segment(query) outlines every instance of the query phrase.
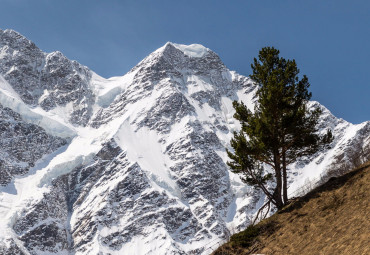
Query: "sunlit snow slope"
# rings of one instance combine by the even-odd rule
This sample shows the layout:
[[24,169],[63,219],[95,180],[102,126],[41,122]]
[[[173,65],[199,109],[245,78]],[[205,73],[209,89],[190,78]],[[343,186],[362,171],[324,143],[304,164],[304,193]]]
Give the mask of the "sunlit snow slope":
[[[7,132],[1,133],[1,143],[8,144],[17,141],[17,137],[26,137],[10,149],[2,146],[0,150],[0,170],[2,176],[0,190],[0,254],[135,254],[210,254],[212,242],[227,239],[231,231],[243,229],[248,225],[265,198],[260,192],[243,184],[226,166],[227,157],[225,151],[233,132],[241,128],[233,117],[232,100],[242,100],[253,110],[257,86],[248,78],[228,70],[216,53],[200,45],[185,45],[168,43],[148,56],[123,77],[103,78],[76,62],[67,59],[59,52],[45,54],[24,37],[11,30],[0,31],[0,127]],[[334,116],[324,108],[320,130],[333,129],[335,138],[331,149],[301,160],[290,169],[291,193],[312,178],[316,178],[326,171],[333,161],[353,145],[366,146],[369,142],[370,121],[356,126]],[[318,102],[312,102],[312,107],[323,107]]]

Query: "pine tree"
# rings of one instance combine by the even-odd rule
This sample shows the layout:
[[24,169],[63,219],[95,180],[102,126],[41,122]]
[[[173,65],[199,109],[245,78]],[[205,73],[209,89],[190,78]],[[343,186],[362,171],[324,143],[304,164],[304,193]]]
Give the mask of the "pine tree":
[[[321,148],[328,145],[333,139],[330,129],[325,135],[319,136],[317,126],[321,112],[319,108],[312,110],[308,109],[307,104],[311,97],[311,93],[307,91],[310,85],[307,78],[304,74],[301,80],[298,76],[299,72],[295,60],[289,60],[279,57],[279,50],[272,47],[265,47],[259,53],[258,57],[251,66],[254,73],[249,77],[259,86],[257,93],[258,99],[253,113],[241,102],[234,101],[233,106],[236,111],[234,117],[240,121],[242,127],[239,133],[235,132],[230,144],[234,151],[227,151],[230,160],[228,164],[233,172],[241,175],[241,179],[246,183],[262,189],[268,198],[279,210],[288,202],[287,187],[287,167],[301,157],[314,154]],[[266,186],[266,182],[273,178],[276,184],[273,193]],[[264,170],[267,165],[273,169],[273,173],[269,173]]]

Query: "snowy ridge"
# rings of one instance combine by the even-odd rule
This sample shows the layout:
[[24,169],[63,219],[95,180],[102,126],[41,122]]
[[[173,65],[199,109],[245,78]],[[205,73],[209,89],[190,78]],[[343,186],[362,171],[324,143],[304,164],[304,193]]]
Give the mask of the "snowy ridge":
[[[0,104],[19,114],[18,122],[40,126],[40,133],[49,135],[48,143],[54,145],[49,150],[41,151],[42,156],[36,157],[33,166],[27,165],[22,173],[14,173],[0,191],[0,253],[9,254],[132,254],[209,254],[212,250],[206,246],[215,240],[227,239],[231,232],[243,229],[248,225],[265,198],[261,192],[247,186],[226,167],[227,156],[225,150],[234,132],[241,127],[233,117],[232,100],[242,100],[253,111],[257,86],[248,78],[228,70],[216,53],[200,45],[185,45],[168,43],[148,56],[124,76],[105,79],[58,53],[47,54],[40,51],[33,44],[17,33],[7,31],[0,36],[0,79]],[[336,159],[354,145],[364,147],[370,143],[370,121],[355,126],[334,116],[324,107],[319,132],[324,132],[329,126],[334,132],[335,139],[330,150],[302,159],[289,169],[290,193],[309,180],[321,175]],[[39,84],[32,78],[34,74],[25,77],[14,72],[11,77],[5,63],[11,63],[14,69],[35,70],[45,76],[45,83]],[[23,79],[33,82],[34,97],[28,98],[23,85]],[[23,47],[30,50],[25,56],[21,54],[15,59],[6,53],[11,49],[18,50]],[[24,68],[22,58],[26,59],[26,64],[37,68]],[[323,107],[317,102],[311,102],[312,107]],[[63,145],[58,139],[68,138]],[[16,155],[15,151],[5,152]]]
[[69,127],[71,125],[66,125],[55,119],[48,117],[47,114],[40,114],[37,109],[33,109],[26,105],[3,77],[0,74],[0,101],[2,106],[7,107],[20,114],[21,114],[23,120],[30,123],[37,125],[45,129],[49,134],[57,136],[64,138],[70,138],[75,137],[76,133],[73,129]]
[[209,49],[204,47],[203,45],[197,44],[185,45],[181,44],[177,44],[173,43],[174,46],[186,54],[187,56],[192,57],[200,58],[206,55],[209,50]]

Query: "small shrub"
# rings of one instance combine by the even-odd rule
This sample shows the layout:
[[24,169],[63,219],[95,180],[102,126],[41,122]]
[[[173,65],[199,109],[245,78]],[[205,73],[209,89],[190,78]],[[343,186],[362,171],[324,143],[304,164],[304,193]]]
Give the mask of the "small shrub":
[[239,233],[232,235],[230,241],[231,241],[233,246],[240,246],[245,248],[250,246],[258,235],[259,235],[260,231],[259,227],[251,225],[247,228],[247,229]]

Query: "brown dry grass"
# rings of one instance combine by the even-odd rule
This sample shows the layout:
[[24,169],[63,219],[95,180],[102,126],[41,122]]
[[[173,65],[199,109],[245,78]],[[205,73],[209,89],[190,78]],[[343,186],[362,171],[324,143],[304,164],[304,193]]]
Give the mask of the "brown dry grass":
[[[330,180],[323,185],[317,188],[305,196],[292,203],[281,211],[256,225],[259,231],[257,238],[247,247],[242,247],[239,241],[231,241],[225,244],[213,253],[214,255],[255,254],[327,254],[370,254],[370,209],[369,205],[370,191],[370,162],[369,162],[343,176]],[[239,233],[239,239],[235,238],[233,240],[240,240],[241,233]]]

